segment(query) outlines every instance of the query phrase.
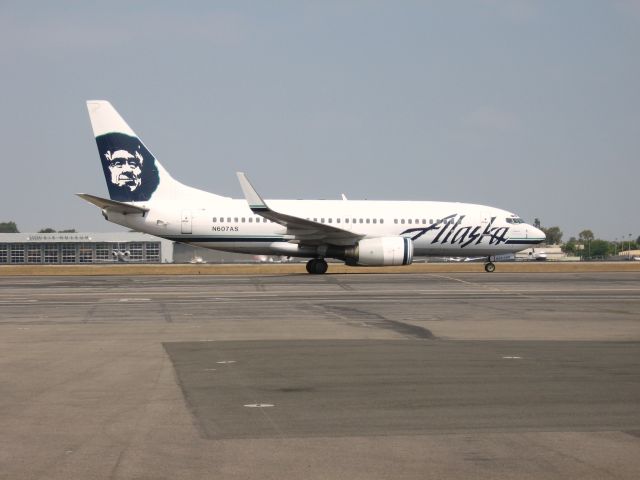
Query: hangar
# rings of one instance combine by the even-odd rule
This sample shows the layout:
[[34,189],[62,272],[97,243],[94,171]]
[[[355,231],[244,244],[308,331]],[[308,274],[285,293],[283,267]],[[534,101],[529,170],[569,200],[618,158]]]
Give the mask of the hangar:
[[0,233],[0,264],[89,264],[112,263],[124,260],[132,262],[155,263],[168,263],[173,262],[173,242],[149,235],[135,232],[87,233]]

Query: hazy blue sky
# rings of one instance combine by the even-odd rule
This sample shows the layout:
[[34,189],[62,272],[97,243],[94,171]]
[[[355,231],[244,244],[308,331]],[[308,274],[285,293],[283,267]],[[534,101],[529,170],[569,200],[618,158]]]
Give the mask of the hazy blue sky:
[[567,238],[588,227],[602,239],[640,234],[639,196],[640,166],[640,1],[585,1],[472,0],[468,1],[164,2],[0,1],[0,15],[2,187],[0,191],[0,221],[14,219],[23,232],[47,226],[106,232],[120,228],[103,220],[98,209],[73,196],[76,191],[106,196],[107,192],[85,106],[86,99],[109,99],[162,163],[179,181],[227,196],[242,197],[234,172],[243,169],[266,198],[338,198],[343,191],[349,198],[439,200],[481,203],[515,211],[529,221],[538,216],[546,226],[559,225]]

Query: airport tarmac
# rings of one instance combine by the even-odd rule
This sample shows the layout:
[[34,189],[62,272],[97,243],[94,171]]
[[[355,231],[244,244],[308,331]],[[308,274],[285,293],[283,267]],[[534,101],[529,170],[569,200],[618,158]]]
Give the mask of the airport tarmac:
[[285,478],[492,479],[636,479],[640,470],[640,272],[588,273],[454,273],[227,276],[0,277],[0,479],[210,479]]

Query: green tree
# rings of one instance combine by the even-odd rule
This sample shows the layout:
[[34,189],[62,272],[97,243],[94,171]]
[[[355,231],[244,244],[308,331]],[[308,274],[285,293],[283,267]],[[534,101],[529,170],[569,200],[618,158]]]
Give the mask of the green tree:
[[61,230],[57,233],[77,233],[76,229],[66,229],[65,230]]
[[563,233],[557,225],[553,227],[543,228],[542,229],[546,236],[546,243],[549,245],[556,245],[561,243]]
[[588,229],[585,229],[579,233],[579,238],[580,242],[584,244],[584,243],[594,239],[594,235],[592,231]]
[[590,251],[591,257],[602,257],[607,256],[609,252],[610,246],[609,242],[604,240],[599,239],[595,239],[590,241]]
[[10,221],[6,222],[0,222],[0,233],[20,233],[15,222],[13,221]]
[[541,222],[539,218],[534,218],[533,226],[536,228],[541,229]]
[[46,228],[41,229],[36,233],[54,233],[57,231],[49,227]]
[[573,237],[561,247],[562,251],[568,255],[575,256],[577,252],[577,247],[576,242],[574,237]]

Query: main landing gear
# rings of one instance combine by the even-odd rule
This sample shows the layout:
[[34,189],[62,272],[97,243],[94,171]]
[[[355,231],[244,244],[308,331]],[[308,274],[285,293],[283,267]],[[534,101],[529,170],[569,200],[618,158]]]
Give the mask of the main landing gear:
[[491,258],[490,256],[487,260],[487,261],[484,266],[486,272],[491,273],[495,271],[495,264],[491,262]]
[[323,259],[312,259],[307,262],[306,267],[307,272],[311,274],[323,274],[327,272],[328,266],[327,262]]

